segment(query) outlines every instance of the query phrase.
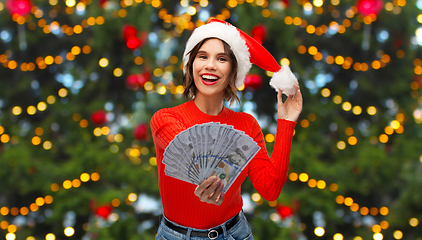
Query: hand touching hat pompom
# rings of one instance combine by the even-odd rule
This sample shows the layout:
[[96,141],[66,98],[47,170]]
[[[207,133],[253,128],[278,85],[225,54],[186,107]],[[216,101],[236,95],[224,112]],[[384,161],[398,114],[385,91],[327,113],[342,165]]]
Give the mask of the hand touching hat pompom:
[[281,89],[283,94],[287,96],[294,96],[296,92],[294,85],[299,85],[297,79],[293,73],[288,65],[283,64],[281,70],[275,73],[274,74],[270,81],[270,86],[274,88],[277,92]]

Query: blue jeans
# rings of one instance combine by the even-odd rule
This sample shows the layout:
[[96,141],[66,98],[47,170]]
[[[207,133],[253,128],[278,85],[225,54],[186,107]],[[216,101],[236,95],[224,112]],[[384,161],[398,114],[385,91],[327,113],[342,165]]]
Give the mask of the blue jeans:
[[[233,227],[228,230],[225,229],[225,223],[224,223],[214,228],[223,227],[223,234],[219,235],[215,240],[252,240],[254,239],[249,225],[246,218],[242,212],[240,212],[240,219]],[[189,235],[192,230],[197,231],[202,231],[201,229],[197,229],[181,226],[173,222],[170,222],[177,226],[187,229],[187,234],[183,234],[173,230],[168,227],[162,222],[159,226],[155,240],[203,240],[210,239],[207,237],[194,237]],[[230,218],[227,222],[231,220]]]

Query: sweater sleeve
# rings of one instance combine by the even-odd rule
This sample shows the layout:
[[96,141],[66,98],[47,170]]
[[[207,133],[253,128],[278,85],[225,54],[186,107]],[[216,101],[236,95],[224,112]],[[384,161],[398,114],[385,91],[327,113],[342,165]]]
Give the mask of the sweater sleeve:
[[183,123],[180,118],[168,109],[162,109],[155,113],[151,119],[150,125],[152,134],[156,148],[165,149],[168,145],[174,138],[177,134],[186,129],[185,125]]
[[249,168],[248,175],[255,188],[262,197],[269,201],[275,201],[279,196],[283,186],[287,180],[290,154],[292,139],[296,122],[278,119],[277,122],[277,130],[274,148],[271,159],[268,155],[265,145],[264,137],[261,129],[259,125],[255,120],[252,133],[254,139],[261,148],[259,152],[249,164]]

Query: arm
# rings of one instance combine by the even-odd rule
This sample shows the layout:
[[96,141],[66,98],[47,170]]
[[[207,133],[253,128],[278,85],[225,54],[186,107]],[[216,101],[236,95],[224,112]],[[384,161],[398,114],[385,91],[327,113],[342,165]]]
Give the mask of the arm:
[[167,109],[162,109],[154,114],[152,118],[150,123],[151,129],[152,134],[156,148],[165,149],[168,145],[175,137],[178,134],[182,131],[186,129],[186,127],[181,120],[181,118],[177,116],[172,112]]
[[258,123],[254,123],[253,133],[254,139],[262,149],[260,151],[251,162],[249,166],[249,176],[256,190],[266,199],[272,201],[277,199],[281,191],[283,186],[287,180],[288,169],[292,139],[296,122],[302,110],[303,101],[301,93],[298,86],[295,85],[296,92],[294,96],[289,96],[284,103],[282,100],[282,92],[280,89],[277,96],[278,102],[278,115],[276,139],[271,159],[269,158],[267,152],[263,135]]

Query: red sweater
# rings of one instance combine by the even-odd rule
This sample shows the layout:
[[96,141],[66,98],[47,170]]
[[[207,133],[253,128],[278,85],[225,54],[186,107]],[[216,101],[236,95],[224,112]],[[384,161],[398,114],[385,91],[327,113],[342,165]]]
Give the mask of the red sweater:
[[[279,196],[281,190],[287,179],[289,161],[292,138],[296,122],[284,120],[278,120],[275,146],[271,159],[268,155],[263,135],[260,127],[254,117],[246,113],[233,111],[225,107],[220,114],[215,116],[206,114],[197,108],[193,100],[175,107],[162,109],[154,114],[151,120],[151,129],[156,149],[158,173],[159,177],[159,188],[166,218],[180,225],[200,229],[206,229],[214,227],[223,223],[241,211],[243,204],[241,194],[241,185],[248,175],[255,188],[262,197],[270,201],[276,200]],[[197,185],[185,182],[165,175],[164,170],[165,165],[162,163],[164,150],[173,138],[182,131],[196,124],[201,124],[207,122],[218,122],[230,125],[239,130],[243,131],[255,140],[261,149],[242,172],[225,194],[223,202],[220,206],[201,202],[198,197],[193,194]]]

